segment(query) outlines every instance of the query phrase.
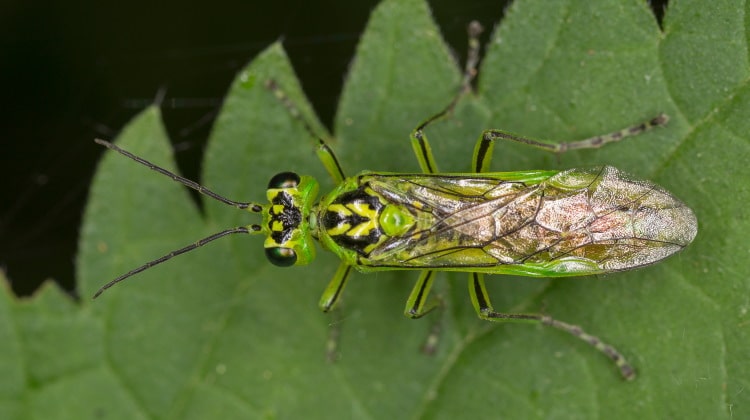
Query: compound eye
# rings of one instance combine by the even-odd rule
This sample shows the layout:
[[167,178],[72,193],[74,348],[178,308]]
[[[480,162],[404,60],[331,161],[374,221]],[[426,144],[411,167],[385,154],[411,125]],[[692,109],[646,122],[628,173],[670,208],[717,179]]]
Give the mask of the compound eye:
[[275,189],[294,188],[298,186],[300,182],[300,177],[296,173],[290,172],[282,172],[272,177],[268,185],[268,189]]
[[297,255],[295,251],[291,248],[279,247],[274,247],[270,248],[265,248],[266,255],[269,261],[276,266],[285,267],[291,266],[295,264],[297,260]]

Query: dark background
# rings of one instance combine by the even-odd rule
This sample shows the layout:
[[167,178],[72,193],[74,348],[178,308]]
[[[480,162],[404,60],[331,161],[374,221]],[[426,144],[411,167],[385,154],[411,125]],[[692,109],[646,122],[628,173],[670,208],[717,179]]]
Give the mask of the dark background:
[[[74,267],[78,231],[90,179],[103,149],[92,142],[95,137],[113,138],[122,125],[162,93],[163,117],[175,148],[180,171],[191,179],[198,179],[202,150],[223,96],[235,74],[261,50],[281,38],[307,94],[323,122],[330,127],[347,69],[360,35],[377,0],[337,0],[215,1],[203,4],[172,1],[131,2],[67,1],[54,0],[43,2],[16,1],[0,6],[0,82],[3,90],[0,117],[0,267],[10,279],[13,290],[20,295],[30,295],[44,280],[53,278],[75,296]],[[478,20],[488,29],[501,19],[508,0],[429,0],[430,6],[446,41],[462,59],[466,49],[465,26],[472,20]],[[651,1],[652,6],[660,21],[667,1]]]

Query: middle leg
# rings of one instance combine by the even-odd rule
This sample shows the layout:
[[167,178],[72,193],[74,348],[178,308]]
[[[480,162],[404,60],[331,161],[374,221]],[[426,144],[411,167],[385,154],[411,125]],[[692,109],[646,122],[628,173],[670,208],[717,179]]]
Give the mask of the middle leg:
[[[460,89],[445,109],[424,121],[418,127],[414,129],[410,137],[415,155],[423,172],[429,174],[439,172],[428,140],[424,132],[425,127],[434,122],[443,118],[452,113],[456,105],[462,96],[471,91],[471,83],[477,73],[476,69],[479,59],[480,42],[478,38],[484,28],[477,22],[473,20],[468,27],[469,46],[462,84]],[[420,318],[441,305],[440,299],[434,299],[428,302],[428,298],[435,276],[435,270],[423,270],[407,301],[404,313],[411,318]],[[431,355],[436,349],[440,327],[439,320],[431,327],[431,332],[422,348],[423,352]]]
[[413,130],[410,136],[413,149],[421,168],[424,173],[437,173],[438,169],[427,138],[424,129],[429,125],[451,114],[459,101],[463,96],[471,91],[471,84],[477,73],[477,65],[479,60],[480,43],[478,37],[484,29],[478,22],[474,21],[469,24],[468,31],[469,42],[466,62],[461,87],[446,108],[434,115],[424,121]]

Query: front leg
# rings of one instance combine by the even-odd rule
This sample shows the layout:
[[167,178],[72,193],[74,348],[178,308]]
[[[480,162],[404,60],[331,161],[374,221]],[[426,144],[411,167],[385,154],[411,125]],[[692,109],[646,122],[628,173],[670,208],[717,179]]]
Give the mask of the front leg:
[[301,124],[311,137],[318,140],[318,146],[316,149],[316,153],[320,161],[328,173],[331,177],[335,184],[341,183],[346,177],[344,172],[334,152],[319,135],[315,133],[310,123],[306,121],[298,107],[286,94],[278,85],[274,80],[271,79],[266,81],[265,87],[273,92],[278,101],[286,108],[291,116]]
[[324,312],[334,311],[334,322],[329,325],[328,336],[326,343],[326,360],[329,362],[335,362],[338,358],[338,345],[341,332],[340,328],[341,314],[341,297],[350,274],[353,267],[342,262],[320,298],[319,307]]
[[328,312],[332,310],[340,300],[343,291],[352,269],[352,266],[342,262],[339,266],[336,272],[321,296],[319,303],[319,308],[324,312]]

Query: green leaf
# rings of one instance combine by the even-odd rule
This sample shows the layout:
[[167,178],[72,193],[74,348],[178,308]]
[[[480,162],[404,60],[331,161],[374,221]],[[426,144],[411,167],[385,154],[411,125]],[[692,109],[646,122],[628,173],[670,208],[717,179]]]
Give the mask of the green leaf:
[[[320,313],[316,302],[337,266],[336,256],[322,251],[309,267],[276,268],[264,260],[261,237],[229,237],[155,267],[106,292],[99,300],[73,304],[54,287],[46,287],[30,300],[15,300],[6,288],[0,295],[0,418],[591,418],[615,415],[619,418],[746,418],[750,413],[748,350],[750,343],[748,248],[748,141],[750,105],[745,11],[722,3],[674,2],[667,11],[663,33],[643,1],[516,1],[492,35],[480,69],[476,93],[463,98],[453,116],[427,129],[441,171],[467,171],[476,139],[484,128],[503,128],[523,135],[560,141],[606,133],[666,112],[672,118],[668,127],[596,150],[553,156],[518,145],[498,145],[493,163],[495,170],[540,169],[609,164],[663,185],[693,208],[699,220],[699,236],[684,252],[650,268],[599,277],[552,280],[494,276],[487,282],[497,310],[539,312],[580,325],[619,348],[639,370],[635,382],[623,382],[610,362],[583,342],[554,330],[518,324],[492,324],[478,320],[469,302],[464,273],[444,274],[435,288],[446,308],[416,322],[402,317],[403,306],[417,273],[393,272],[352,276],[340,318]],[[461,73],[423,1],[385,0],[374,12],[361,41],[341,97],[331,144],[348,174],[363,170],[417,172],[407,135],[418,123],[445,107],[459,87]],[[183,187],[114,153],[106,154],[94,179],[82,229],[78,260],[79,290],[86,298],[107,281],[145,262],[222,229],[259,222],[256,217],[205,199],[201,212]],[[262,84],[271,77],[284,89],[316,131],[328,137],[303,93],[280,44],[272,45],[239,74],[229,90],[206,151],[202,184],[235,200],[262,201],[269,177],[287,169],[319,178],[324,192],[333,187],[313,152],[315,141]],[[135,118],[116,139],[119,145],[159,165],[174,168],[158,109],[150,108]],[[341,328],[340,360],[332,365],[323,360],[331,323]],[[437,319],[442,330],[437,353],[432,358],[417,351]]]

